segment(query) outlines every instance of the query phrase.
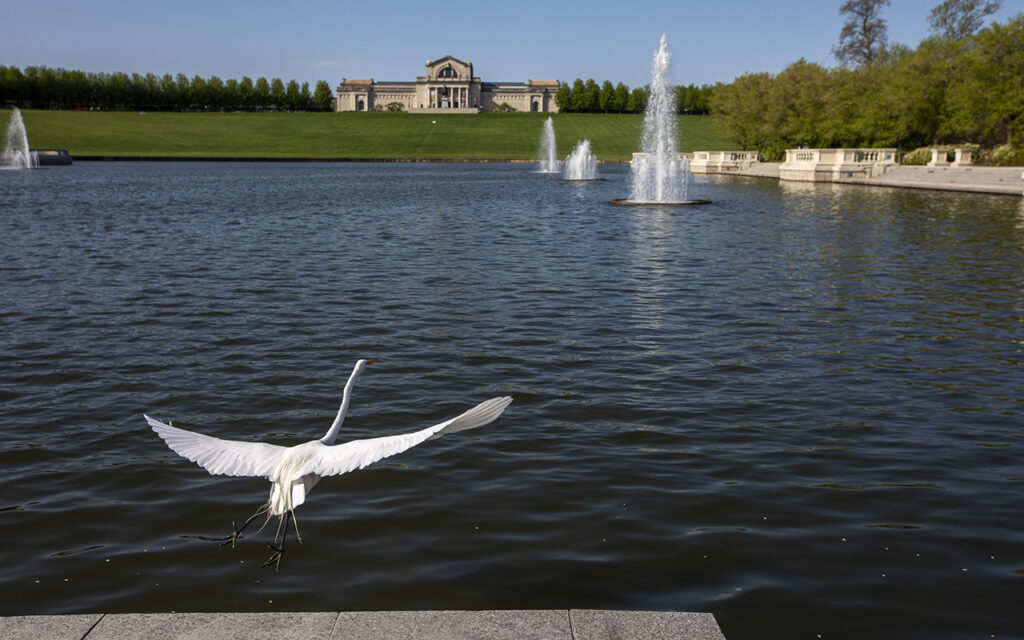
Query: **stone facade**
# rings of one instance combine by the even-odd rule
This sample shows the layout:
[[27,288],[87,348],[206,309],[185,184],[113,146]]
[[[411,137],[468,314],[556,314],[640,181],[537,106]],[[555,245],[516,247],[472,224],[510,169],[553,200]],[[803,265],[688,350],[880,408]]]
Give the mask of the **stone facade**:
[[446,56],[439,60],[426,62],[426,74],[413,81],[391,82],[377,82],[372,79],[343,79],[337,90],[336,111],[398,110],[415,113],[473,113],[490,110],[505,104],[512,110],[553,113],[558,111],[553,98],[560,84],[556,81],[528,81],[524,83],[490,83],[473,76],[473,63]]

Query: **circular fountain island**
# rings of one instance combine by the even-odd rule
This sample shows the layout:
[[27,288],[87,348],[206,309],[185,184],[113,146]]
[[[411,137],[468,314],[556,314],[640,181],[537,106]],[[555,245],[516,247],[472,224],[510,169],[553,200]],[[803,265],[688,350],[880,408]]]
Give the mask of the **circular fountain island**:
[[645,113],[643,124],[642,151],[635,153],[631,164],[632,186],[629,199],[612,199],[613,204],[636,205],[657,205],[666,206],[709,204],[710,200],[688,198],[688,191],[690,176],[689,161],[677,151],[676,114],[675,92],[671,80],[671,59],[666,36],[662,35],[659,47],[654,55],[650,96]]

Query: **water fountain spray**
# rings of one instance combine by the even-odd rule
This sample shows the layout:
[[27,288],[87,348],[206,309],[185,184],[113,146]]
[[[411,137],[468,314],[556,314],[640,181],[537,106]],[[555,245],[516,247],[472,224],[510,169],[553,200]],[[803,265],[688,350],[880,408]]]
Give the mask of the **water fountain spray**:
[[634,154],[632,165],[632,181],[630,199],[613,201],[624,204],[704,204],[710,201],[688,199],[689,163],[677,150],[676,113],[675,93],[671,77],[671,57],[666,36],[662,35],[658,49],[654,54],[650,92],[643,122],[642,151]]
[[9,169],[32,169],[38,167],[38,155],[30,150],[23,120],[19,109],[14,106],[9,122],[3,149],[0,153],[0,168]]
[[597,175],[597,157],[591,152],[590,141],[585,139],[578,143],[564,164],[563,179],[569,181],[589,181],[598,180]]
[[542,129],[540,156],[540,166],[539,173],[559,173],[559,163],[556,156],[556,149],[554,128],[552,118],[548,117]]

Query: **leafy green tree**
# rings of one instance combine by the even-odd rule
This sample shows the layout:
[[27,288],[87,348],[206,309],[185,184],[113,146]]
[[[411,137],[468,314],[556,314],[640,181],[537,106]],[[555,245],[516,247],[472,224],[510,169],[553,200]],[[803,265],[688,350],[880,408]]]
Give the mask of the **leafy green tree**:
[[300,87],[297,81],[293,79],[287,83],[287,86],[285,93],[284,104],[288,110],[298,110],[302,108],[301,102],[302,98],[300,91]]
[[614,97],[614,88],[611,82],[607,80],[602,83],[598,97],[599,108],[601,112],[607,113],[612,110],[612,106]]
[[[895,48],[871,74],[861,74],[859,100],[866,120],[860,128],[862,141],[885,146],[895,146],[901,148],[913,148],[940,142],[946,110],[946,92],[951,77],[956,73],[953,63],[956,44],[946,40],[927,39],[916,50],[900,47]],[[865,99],[871,94],[876,99]]]
[[554,98],[555,104],[560,112],[566,112],[571,110],[572,96],[570,86],[566,83],[560,83]]
[[23,75],[21,70],[17,67],[0,67],[0,104],[9,103],[16,105],[23,105]]
[[643,113],[646,109],[648,98],[648,89],[646,88],[637,87],[630,92],[625,111],[633,113]]
[[577,78],[573,83],[571,91],[570,111],[575,112],[584,112],[587,107],[584,81],[580,78]]
[[149,73],[145,75],[133,74],[132,77],[134,109],[151,110],[155,108],[159,105],[159,80],[155,74]]
[[772,143],[785,147],[830,147],[835,137],[827,122],[827,102],[831,83],[828,71],[819,65],[801,59],[789,66],[776,76],[765,95],[765,108],[764,118],[773,133]]
[[1006,144],[1024,147],[1024,44],[1024,13],[1020,13],[1006,25],[993,24],[973,37],[973,46],[967,49],[959,59],[960,71],[948,91],[949,117],[946,130],[951,134],[985,144]]
[[878,87],[872,86],[878,82],[878,74],[868,73],[866,69],[853,70],[838,66],[828,73],[827,94],[825,101],[822,126],[827,129],[827,139],[831,140],[832,145],[843,147],[857,147],[866,145],[864,131],[875,132],[886,131],[886,127],[890,124],[885,118],[885,111],[876,93]]
[[884,51],[887,45],[887,24],[881,16],[882,7],[890,5],[890,0],[846,0],[840,8],[838,12],[846,18],[841,32],[838,46],[833,49],[833,53],[840,63],[846,65],[870,67],[875,59]]
[[217,110],[223,109],[224,105],[224,82],[217,76],[211,76],[206,83],[206,104],[211,108]]
[[106,102],[109,108],[123,110],[127,108],[130,100],[130,79],[128,75],[122,72],[115,72],[107,76],[107,98]]
[[945,0],[931,11],[928,17],[930,31],[936,36],[942,39],[956,41],[964,40],[976,32],[984,23],[984,18],[996,12],[1001,8],[1002,0],[985,1],[981,0]]
[[191,83],[186,75],[179,73],[175,77],[176,90],[180,106],[183,110],[189,110],[192,106]]
[[28,105],[37,108],[44,108],[44,102],[46,94],[44,83],[44,70],[40,67],[30,66],[23,69],[23,100]]
[[93,101],[92,81],[88,74],[79,70],[66,72],[64,81],[65,85],[64,92],[64,107],[69,108],[88,107]]
[[232,78],[224,81],[224,88],[222,94],[222,108],[229,110],[237,110],[240,108],[239,87],[239,80]]
[[707,114],[709,111],[709,100],[711,91],[711,87],[707,85],[699,87],[692,84],[684,86],[679,84],[676,88],[676,96],[677,110],[680,113],[693,114]]
[[770,73],[747,73],[735,79],[731,84],[717,86],[712,96],[712,112],[720,116],[727,130],[737,141],[743,149],[759,148],[763,151],[765,146],[775,142],[767,126],[763,116],[767,110],[769,90],[773,79]]
[[267,108],[270,104],[272,100],[270,84],[265,77],[260,77],[256,80],[255,87],[255,94],[254,98],[256,107],[261,108]]
[[316,108],[320,111],[331,111],[333,100],[333,95],[330,86],[326,81],[320,80],[315,85],[313,96],[313,102]]
[[600,89],[597,83],[591,78],[586,81],[584,85],[583,111],[588,112],[595,112],[600,109],[599,100]]
[[167,110],[181,108],[181,98],[179,94],[177,85],[173,76],[169,74],[164,74],[159,80],[159,91],[160,101],[159,108]]
[[279,78],[273,78],[270,84],[270,99],[276,110],[280,110],[284,108],[286,103],[286,92],[284,82]]
[[206,80],[197,75],[192,78],[189,88],[189,106],[200,110],[205,110],[207,106]]
[[627,86],[620,82],[616,86],[614,91],[611,106],[612,112],[621,113],[625,111],[629,100],[629,90]]
[[239,108],[247,110],[253,108],[256,93],[252,79],[247,76],[243,76],[238,85],[237,91]]

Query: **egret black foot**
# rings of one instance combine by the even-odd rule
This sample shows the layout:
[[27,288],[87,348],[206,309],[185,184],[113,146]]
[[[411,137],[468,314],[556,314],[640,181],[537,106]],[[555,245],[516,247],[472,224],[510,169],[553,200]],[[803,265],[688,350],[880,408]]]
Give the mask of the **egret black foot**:
[[226,536],[212,539],[215,541],[221,541],[221,547],[231,543],[232,548],[235,549],[235,541],[241,537],[245,527],[241,529],[238,528],[235,521],[232,521],[233,532]]
[[265,509],[262,508],[252,515],[243,523],[242,527],[237,527],[236,521],[232,520],[232,524],[233,532],[226,536],[218,538],[213,538],[214,541],[221,541],[221,546],[224,546],[230,543],[234,550],[234,544],[236,540],[242,537],[242,534],[246,529],[256,518],[265,513]]
[[279,568],[283,551],[283,544],[281,549],[273,545],[268,543],[267,547],[273,551],[273,552],[267,560],[260,565],[262,567],[268,567],[274,564],[275,568],[275,571],[279,571]]

